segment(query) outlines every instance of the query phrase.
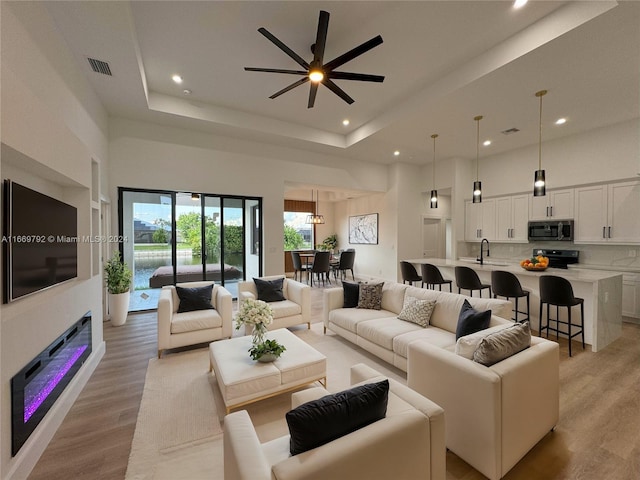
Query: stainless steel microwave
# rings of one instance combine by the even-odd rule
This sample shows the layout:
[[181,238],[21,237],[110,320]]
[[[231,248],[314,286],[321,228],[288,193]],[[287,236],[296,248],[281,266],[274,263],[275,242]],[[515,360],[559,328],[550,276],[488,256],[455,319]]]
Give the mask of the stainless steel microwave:
[[548,221],[530,221],[528,224],[528,241],[573,241],[574,237],[574,220],[550,220]]

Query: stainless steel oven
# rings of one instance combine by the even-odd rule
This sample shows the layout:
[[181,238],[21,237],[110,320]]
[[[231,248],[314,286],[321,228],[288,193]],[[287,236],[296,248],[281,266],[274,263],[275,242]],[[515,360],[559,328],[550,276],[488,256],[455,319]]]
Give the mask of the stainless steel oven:
[[554,220],[552,221],[530,221],[528,224],[528,241],[573,241],[574,235],[574,220]]

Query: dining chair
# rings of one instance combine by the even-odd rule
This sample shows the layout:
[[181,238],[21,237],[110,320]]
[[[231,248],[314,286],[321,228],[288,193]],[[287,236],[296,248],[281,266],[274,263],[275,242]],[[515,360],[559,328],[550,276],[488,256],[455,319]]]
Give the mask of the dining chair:
[[309,269],[311,280],[311,286],[313,286],[313,278],[315,273],[318,277],[318,281],[320,280],[320,276],[322,276],[323,285],[325,285],[325,281],[329,281],[330,263],[330,255],[331,255],[329,251],[317,251],[314,256],[313,266]]

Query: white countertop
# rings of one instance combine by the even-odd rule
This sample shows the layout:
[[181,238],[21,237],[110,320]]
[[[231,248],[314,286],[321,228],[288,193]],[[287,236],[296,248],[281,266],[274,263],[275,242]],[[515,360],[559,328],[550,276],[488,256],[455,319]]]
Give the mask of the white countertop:
[[408,262],[415,264],[429,263],[441,267],[467,266],[477,271],[490,272],[494,270],[504,270],[522,276],[539,276],[542,274],[549,274],[562,277],[570,281],[585,282],[593,282],[622,275],[622,272],[596,269],[577,268],[567,269],[549,268],[544,271],[528,271],[521,267],[517,262],[489,257],[482,266],[471,259],[450,260],[438,258],[409,259]]

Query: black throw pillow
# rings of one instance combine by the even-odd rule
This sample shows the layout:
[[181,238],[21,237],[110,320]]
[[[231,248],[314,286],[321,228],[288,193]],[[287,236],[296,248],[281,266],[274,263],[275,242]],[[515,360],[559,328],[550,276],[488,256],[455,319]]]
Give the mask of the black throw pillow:
[[253,278],[258,294],[258,300],[261,300],[265,302],[276,302],[285,300],[283,292],[283,286],[284,278],[282,278],[271,280],[265,280],[257,278]]
[[211,303],[213,287],[213,284],[200,287],[187,288],[178,286],[175,287],[180,300],[177,313],[209,309],[215,309]]
[[483,330],[489,327],[492,312],[489,310],[483,312],[479,312],[472,308],[469,302],[465,299],[459,315],[456,332],[456,340],[463,336]]
[[380,382],[362,385],[303,404],[287,413],[286,418],[290,433],[290,455],[296,455],[328,443],[385,417],[387,407],[389,384],[388,379]]
[[343,308],[353,308],[357,307],[359,299],[359,293],[360,285],[357,283],[342,281],[344,297]]

